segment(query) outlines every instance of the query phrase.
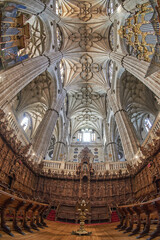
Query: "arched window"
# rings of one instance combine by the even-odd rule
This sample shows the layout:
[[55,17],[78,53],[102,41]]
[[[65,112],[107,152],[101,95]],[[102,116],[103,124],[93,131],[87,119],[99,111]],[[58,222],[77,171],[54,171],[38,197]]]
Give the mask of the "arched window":
[[94,142],[95,142],[96,138],[96,135],[94,131],[92,134],[91,132],[91,141]]
[[78,137],[77,141],[80,141],[81,143],[82,139],[82,132],[78,132]]
[[87,129],[82,129],[78,132],[78,136],[77,141],[84,142],[95,142],[96,140],[96,134],[94,130],[90,129],[89,129],[85,128]]
[[62,10],[58,0],[56,0],[55,6],[56,4],[55,8],[56,6],[56,14],[60,16],[62,15]]
[[148,134],[153,125],[155,118],[156,117],[151,114],[144,114],[142,120],[141,124],[141,128],[140,131],[142,140],[144,140]]
[[58,25],[56,27],[57,40],[57,44],[58,50],[60,50],[62,46],[62,33]]
[[107,14],[109,15],[113,14],[113,13],[115,9],[115,0],[108,0],[107,5]]
[[107,74],[109,87],[111,87],[113,76],[113,69],[114,65],[112,60],[110,60],[108,64],[107,70]]
[[65,72],[65,68],[63,60],[61,60],[59,64],[60,72],[61,80],[62,84],[64,82]]
[[109,31],[109,45],[112,51],[114,50],[114,24],[112,24]]
[[144,126],[145,126],[147,132],[149,132],[150,128],[151,130],[152,124],[149,118],[146,118],[144,122]]
[[22,119],[21,124],[21,125],[24,131],[27,129],[29,123],[29,119],[28,116],[26,116]]
[[32,133],[32,129],[33,131],[32,126],[32,119],[30,114],[26,112],[22,114],[24,115],[19,119],[21,119],[20,124],[23,129],[25,132],[28,138],[30,138]]

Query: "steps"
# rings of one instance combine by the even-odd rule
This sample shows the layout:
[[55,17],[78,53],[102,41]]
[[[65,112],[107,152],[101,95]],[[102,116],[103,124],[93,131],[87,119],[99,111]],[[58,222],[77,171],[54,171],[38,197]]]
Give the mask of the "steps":
[[117,212],[115,211],[113,211],[111,215],[111,222],[119,222],[119,218]]
[[[116,211],[113,211],[111,215],[111,220],[112,224],[114,222],[119,222],[119,218]],[[56,214],[55,210],[51,210],[48,215],[47,218],[47,220],[54,221],[55,221],[55,216]]]
[[55,210],[51,210],[48,215],[47,218],[48,219],[46,220],[55,221],[55,217],[56,213]]

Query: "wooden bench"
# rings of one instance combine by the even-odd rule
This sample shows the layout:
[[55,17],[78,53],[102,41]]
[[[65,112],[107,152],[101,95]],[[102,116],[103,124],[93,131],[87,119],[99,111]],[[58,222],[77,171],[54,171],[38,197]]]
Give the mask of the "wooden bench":
[[[48,204],[46,204],[29,200],[24,199],[11,194],[4,191],[0,190],[0,203],[1,223],[1,227],[3,231],[12,236],[11,228],[6,225],[6,223],[7,219],[12,220],[12,225],[14,230],[21,234],[25,234],[24,233],[22,229],[28,230],[26,231],[32,232],[31,228],[32,229],[37,230],[46,226],[46,223],[44,222],[43,215],[44,211],[48,208]],[[18,223],[19,221],[21,222],[21,226],[20,227]],[[30,226],[29,226],[27,222],[30,222]]]
[[[160,234],[160,197],[157,198],[146,202],[145,202],[127,205],[122,206],[118,206],[117,210],[120,218],[120,223],[117,227],[120,231],[124,230],[124,233],[132,232],[128,235],[131,236],[136,234],[139,233],[139,235],[137,239],[149,234],[150,228],[152,223],[157,223],[157,225],[156,230],[151,233],[149,238],[147,239],[150,240],[156,237]],[[144,227],[142,231],[140,232],[142,223],[143,225],[144,223]],[[133,229],[134,224],[136,224],[136,228]]]

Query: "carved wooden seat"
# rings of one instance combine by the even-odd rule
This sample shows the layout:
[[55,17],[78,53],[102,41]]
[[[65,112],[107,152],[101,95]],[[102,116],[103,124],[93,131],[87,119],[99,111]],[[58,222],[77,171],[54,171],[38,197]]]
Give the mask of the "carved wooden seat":
[[[157,198],[146,202],[133,204],[131,205],[120,206],[118,207],[118,211],[120,215],[121,223],[116,227],[122,230],[126,230],[123,232],[126,233],[132,230],[132,232],[128,235],[130,236],[134,235],[140,232],[139,237],[138,235],[137,239],[142,237],[148,234],[149,233],[151,224],[156,223],[157,223],[157,227],[155,231],[151,233],[149,238],[147,239],[150,240],[158,236],[160,232],[160,198]],[[144,224],[144,228],[140,233],[141,228],[141,224]],[[137,224],[135,229],[133,229],[133,224]]]
[[[32,232],[31,229],[32,228],[36,230],[40,230],[37,228],[40,227],[46,226],[46,225],[43,219],[43,213],[49,205],[29,200],[26,200],[22,198],[20,198],[4,191],[0,190],[0,201],[1,221],[1,229],[10,235],[13,236],[11,232],[11,228],[6,225],[6,221],[8,220],[12,220],[13,222],[13,229],[19,233],[24,234],[22,230],[22,228],[23,228],[28,231]],[[29,213],[28,217],[29,215],[30,226],[28,226],[27,221],[27,213]],[[21,222],[21,226],[19,226],[18,222]]]

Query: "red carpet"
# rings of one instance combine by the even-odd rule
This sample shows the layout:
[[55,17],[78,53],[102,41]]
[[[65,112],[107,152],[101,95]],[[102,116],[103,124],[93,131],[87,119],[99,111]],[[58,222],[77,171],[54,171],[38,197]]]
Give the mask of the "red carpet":
[[119,222],[119,218],[117,212],[115,211],[113,211],[111,215],[111,220],[112,224],[114,222]]
[[55,221],[55,214],[56,214],[55,210],[51,210],[48,216],[47,215],[47,220],[54,221]]
[[[111,223],[115,222],[119,222],[119,218],[116,211],[113,211],[111,215]],[[48,216],[47,215],[47,220],[54,221],[55,221],[55,217],[56,213],[55,210],[51,210]],[[97,225],[106,224],[110,224],[110,222],[105,222],[107,223],[102,222],[104,223],[93,223],[90,225]],[[64,222],[63,223],[70,224],[74,224],[76,223],[72,223]],[[89,225],[91,224],[86,224]],[[58,220],[57,222],[59,222]]]

